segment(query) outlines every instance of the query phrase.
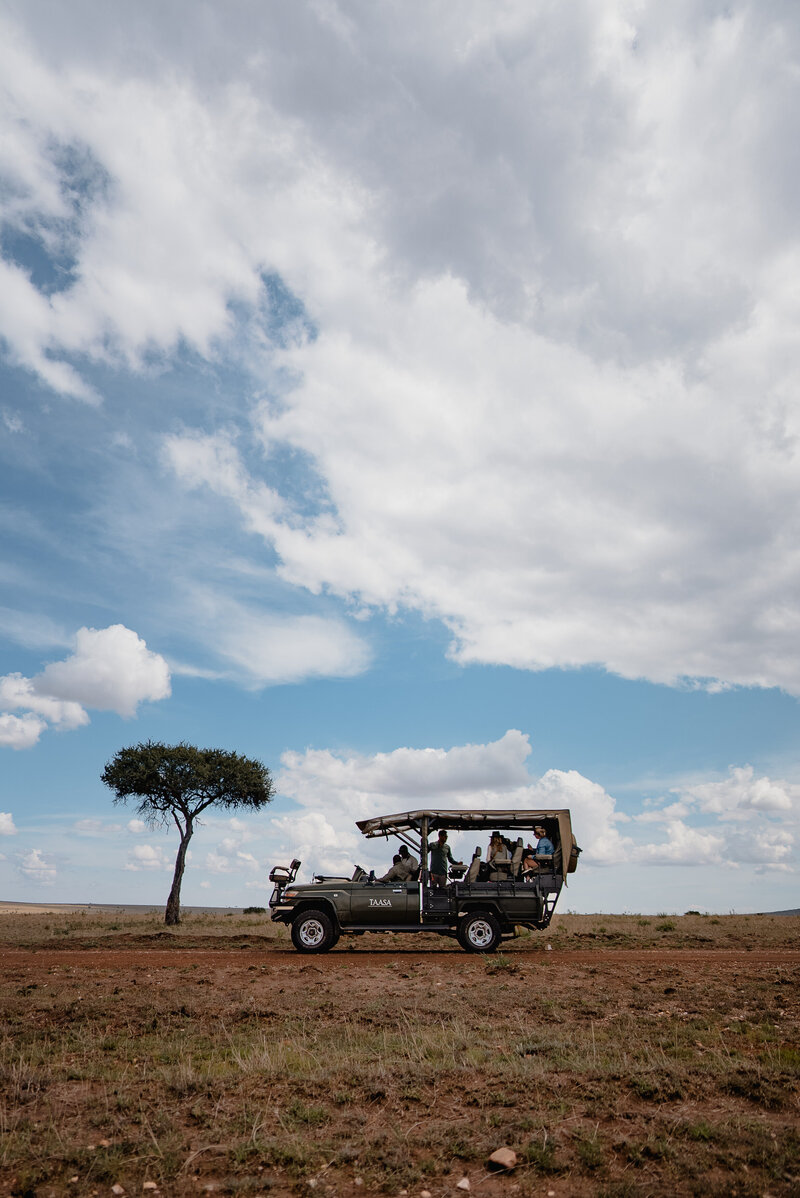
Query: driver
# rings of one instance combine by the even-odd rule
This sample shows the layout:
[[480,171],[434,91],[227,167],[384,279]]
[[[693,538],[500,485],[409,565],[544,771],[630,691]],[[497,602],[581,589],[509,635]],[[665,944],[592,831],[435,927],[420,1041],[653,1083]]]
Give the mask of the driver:
[[419,867],[419,860],[411,854],[408,847],[402,844],[395,858],[395,862],[385,875],[376,880],[380,882],[410,881],[416,878]]

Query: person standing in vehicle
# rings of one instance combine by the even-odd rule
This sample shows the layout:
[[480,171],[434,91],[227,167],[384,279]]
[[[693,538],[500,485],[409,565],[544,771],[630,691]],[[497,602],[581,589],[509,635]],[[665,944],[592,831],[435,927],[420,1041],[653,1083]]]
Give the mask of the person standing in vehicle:
[[460,867],[463,863],[454,861],[451,849],[447,841],[447,832],[444,828],[439,830],[437,842],[429,842],[431,886],[435,889],[445,889],[447,884],[448,863]]

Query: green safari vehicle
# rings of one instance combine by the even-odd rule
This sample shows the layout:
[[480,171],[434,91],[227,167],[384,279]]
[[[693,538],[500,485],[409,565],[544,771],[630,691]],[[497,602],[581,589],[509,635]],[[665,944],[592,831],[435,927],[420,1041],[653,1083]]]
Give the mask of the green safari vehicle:
[[[351,877],[316,875],[309,884],[295,881],[301,861],[272,868],[269,877],[275,886],[270,899],[271,920],[289,925],[294,948],[303,953],[323,953],[334,947],[341,936],[369,932],[432,932],[457,939],[465,951],[479,953],[493,952],[503,940],[515,937],[517,926],[541,930],[548,926],[567,875],[575,870],[580,852],[572,832],[569,810],[421,810],[357,821],[357,826],[366,838],[391,836],[406,844],[421,866],[407,879],[382,882],[357,865]],[[445,886],[434,887],[429,869],[429,837],[441,829],[487,835],[492,831],[502,831],[506,847],[505,860],[484,861],[477,846],[470,863],[450,870],[450,879]],[[553,846],[552,854],[539,855],[533,863],[526,854],[524,833],[530,833],[542,827]]]

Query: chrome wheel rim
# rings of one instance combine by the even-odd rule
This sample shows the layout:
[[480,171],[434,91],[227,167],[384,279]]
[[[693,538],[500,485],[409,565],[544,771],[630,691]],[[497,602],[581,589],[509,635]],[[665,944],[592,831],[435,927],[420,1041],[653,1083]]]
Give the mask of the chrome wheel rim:
[[324,938],[324,929],[321,923],[316,919],[309,919],[301,923],[298,932],[299,938],[304,946],[311,948],[318,947]]
[[470,924],[468,931],[468,937],[470,944],[477,948],[485,948],[492,942],[493,936],[493,930],[490,924],[484,920],[477,920]]

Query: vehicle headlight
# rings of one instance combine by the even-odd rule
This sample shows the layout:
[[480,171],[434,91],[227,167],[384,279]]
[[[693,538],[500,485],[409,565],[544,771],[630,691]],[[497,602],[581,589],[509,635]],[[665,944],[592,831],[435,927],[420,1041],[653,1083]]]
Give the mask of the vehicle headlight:
[[297,897],[297,890],[285,890],[283,896],[285,898],[292,898]]

